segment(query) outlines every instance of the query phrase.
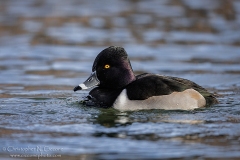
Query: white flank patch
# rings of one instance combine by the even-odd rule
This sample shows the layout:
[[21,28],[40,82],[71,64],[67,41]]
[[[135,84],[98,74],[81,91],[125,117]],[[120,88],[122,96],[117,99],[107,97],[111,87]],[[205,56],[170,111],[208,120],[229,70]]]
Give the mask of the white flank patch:
[[126,89],[124,89],[116,100],[113,105],[113,108],[120,110],[125,111],[148,109],[155,109],[176,110],[192,110],[198,108],[203,107],[207,104],[205,99],[200,93],[193,89],[188,89],[182,92],[174,92],[169,95],[155,96],[149,98],[145,100],[130,100],[127,96]]
[[88,87],[86,87],[86,85],[82,83],[83,84],[79,84],[79,86],[83,89],[88,89]]

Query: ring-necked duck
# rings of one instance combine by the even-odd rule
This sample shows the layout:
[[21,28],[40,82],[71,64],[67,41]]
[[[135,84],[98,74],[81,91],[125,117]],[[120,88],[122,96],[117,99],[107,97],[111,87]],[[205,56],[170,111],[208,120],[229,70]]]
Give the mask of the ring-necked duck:
[[189,80],[180,78],[146,73],[136,76],[134,74],[127,54],[123,47],[112,46],[105,49],[99,53],[94,62],[92,68],[92,73],[88,79],[74,88],[74,91],[84,89],[88,89],[95,86],[98,86],[91,90],[89,94],[84,101],[87,105],[92,105],[105,108],[112,107],[116,109],[125,111],[128,110],[155,109],[178,110],[190,110],[217,103],[217,99],[204,88]]

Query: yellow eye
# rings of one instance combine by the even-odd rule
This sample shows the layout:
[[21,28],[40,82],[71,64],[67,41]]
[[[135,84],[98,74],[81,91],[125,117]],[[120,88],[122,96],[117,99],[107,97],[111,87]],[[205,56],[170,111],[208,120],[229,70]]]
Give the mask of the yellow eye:
[[111,65],[107,64],[103,67],[106,69],[110,68],[110,66]]

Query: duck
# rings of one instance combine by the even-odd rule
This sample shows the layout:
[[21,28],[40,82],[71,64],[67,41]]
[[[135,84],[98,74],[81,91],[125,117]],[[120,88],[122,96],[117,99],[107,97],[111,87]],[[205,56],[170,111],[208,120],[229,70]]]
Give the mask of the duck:
[[83,82],[76,86],[73,90],[75,91],[93,88],[89,93],[81,102],[89,106],[93,106],[103,108],[112,108],[122,111],[151,110],[149,109],[177,110],[192,110],[212,105],[218,103],[215,95],[209,92],[201,86],[187,79],[157,74],[145,73],[139,75],[135,75],[133,70],[127,53],[123,47],[115,46],[110,46],[99,53],[95,59],[92,68],[92,74]]

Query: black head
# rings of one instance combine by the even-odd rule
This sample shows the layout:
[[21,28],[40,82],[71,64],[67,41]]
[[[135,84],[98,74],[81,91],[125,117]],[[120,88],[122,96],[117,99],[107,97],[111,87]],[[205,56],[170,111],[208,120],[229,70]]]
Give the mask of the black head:
[[110,46],[99,53],[95,60],[93,64],[92,70],[93,72],[97,71],[96,72],[97,77],[100,82],[99,86],[105,88],[120,88],[125,86],[134,80],[135,80],[135,76],[132,69],[128,56],[124,48],[115,46]]
[[112,46],[105,49],[99,53],[94,62],[92,68],[92,73],[91,75],[84,83],[80,84],[74,88],[74,92],[75,91],[83,89],[87,89],[97,85],[98,86],[102,88],[111,89],[118,89],[123,87],[127,85],[136,79],[134,74],[127,54],[123,47]]

